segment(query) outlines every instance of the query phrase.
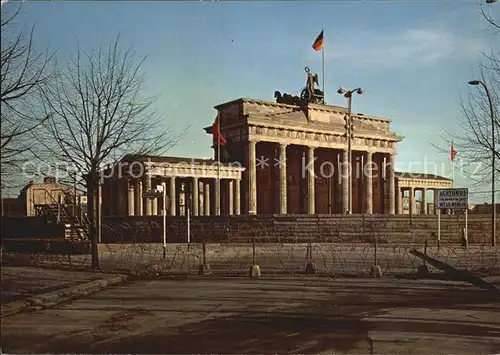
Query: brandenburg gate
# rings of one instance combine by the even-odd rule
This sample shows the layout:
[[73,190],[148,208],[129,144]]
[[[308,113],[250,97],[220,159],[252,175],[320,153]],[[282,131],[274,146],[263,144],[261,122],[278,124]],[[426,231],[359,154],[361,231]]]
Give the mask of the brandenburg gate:
[[[134,168],[109,175],[103,185],[103,215],[157,215],[165,207],[169,215],[184,215],[188,210],[191,215],[286,214],[338,214],[355,213],[378,214],[404,214],[404,192],[410,190],[408,214],[427,213],[426,191],[451,186],[451,180],[435,175],[420,174],[415,178],[407,173],[395,173],[396,144],[405,138],[391,131],[391,120],[358,113],[352,115],[351,160],[349,156],[347,128],[348,110],[343,107],[324,104],[323,93],[314,86],[318,79],[306,70],[308,74],[306,86],[299,97],[275,91],[276,102],[245,98],[230,101],[216,106],[217,124],[203,128],[208,134],[215,135],[214,128],[224,137],[224,145],[213,144],[214,159],[203,159],[151,156],[126,156],[128,167],[137,162],[143,175],[132,174]],[[163,181],[167,187],[169,201],[167,207],[157,201],[142,197],[142,192],[152,189]],[[424,191],[421,196],[420,209],[416,210],[415,191]],[[348,162],[350,161],[351,180],[348,173]],[[221,192],[216,195],[218,180]]]

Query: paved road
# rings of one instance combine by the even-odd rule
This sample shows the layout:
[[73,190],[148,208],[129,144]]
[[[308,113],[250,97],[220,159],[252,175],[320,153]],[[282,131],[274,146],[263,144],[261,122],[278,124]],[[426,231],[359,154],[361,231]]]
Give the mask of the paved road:
[[14,267],[2,266],[1,271],[1,297],[2,305],[8,302],[20,300],[43,293],[46,293],[74,286],[95,280],[102,279],[108,276],[99,273],[83,272],[78,272],[66,270],[54,270],[29,267]]
[[380,279],[337,279],[304,276],[254,279],[240,278],[190,278],[186,280],[142,280],[105,290],[96,295],[54,308],[27,314],[18,314],[2,319],[2,351],[9,353],[236,353],[340,353],[349,354],[372,353],[492,353],[500,352],[500,303],[485,291],[464,283],[440,281],[423,281],[386,278]]

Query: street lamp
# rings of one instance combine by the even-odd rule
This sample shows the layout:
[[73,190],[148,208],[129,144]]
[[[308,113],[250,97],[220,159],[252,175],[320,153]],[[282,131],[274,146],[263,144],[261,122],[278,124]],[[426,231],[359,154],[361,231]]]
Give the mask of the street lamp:
[[495,156],[496,152],[495,147],[495,123],[494,116],[493,105],[490,93],[487,86],[482,81],[478,80],[473,80],[468,82],[469,85],[476,86],[481,85],[484,89],[486,93],[488,99],[490,110],[491,121],[492,137],[492,177],[492,193],[491,198],[492,202],[492,239],[491,241],[493,248],[496,244],[496,217],[495,194]]
[[344,95],[344,97],[348,99],[348,111],[347,116],[346,129],[348,149],[348,162],[347,166],[348,182],[348,213],[351,214],[352,212],[352,175],[351,171],[352,153],[352,117],[351,113],[352,109],[352,94],[356,93],[360,95],[364,93],[361,88],[357,88],[352,90],[348,90],[342,87],[336,92],[339,94]]
[[486,0],[486,3],[490,4],[500,1],[498,0]]

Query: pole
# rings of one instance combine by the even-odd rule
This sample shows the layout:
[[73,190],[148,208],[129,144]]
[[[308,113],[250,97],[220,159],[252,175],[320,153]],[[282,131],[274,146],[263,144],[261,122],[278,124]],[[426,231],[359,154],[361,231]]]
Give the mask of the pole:
[[352,214],[352,174],[351,170],[352,158],[352,145],[351,147],[352,141],[352,120],[351,116],[352,104],[352,92],[350,92],[348,98],[348,135],[347,140],[348,138],[348,163],[347,167],[348,179],[348,208],[349,214]]
[[188,247],[189,249],[190,237],[190,209],[191,201],[191,197],[190,195],[188,199],[187,212],[186,210],[187,216],[187,241]]
[[452,179],[452,189],[454,186],[454,160],[451,161]]
[[324,34],[324,28],[322,28],[323,37],[322,56],[322,80],[322,86],[324,102],[326,103],[325,88],[325,79],[326,81],[325,72],[325,62],[324,49],[325,45]]
[[74,173],[73,190],[74,197],[73,200],[73,218],[76,218],[76,208],[77,198],[76,181],[76,172]]
[[468,208],[466,208],[465,211],[465,221],[464,236],[466,248],[468,247]]
[[[451,183],[453,189],[454,186],[454,160],[451,161],[452,176],[452,180]],[[451,215],[455,215],[455,210],[453,209],[449,209],[451,210],[448,210]]]
[[495,147],[495,121],[494,116],[493,105],[491,97],[488,89],[486,85],[482,81],[480,82],[484,88],[486,92],[489,103],[490,108],[492,135],[492,193],[491,197],[492,209],[492,231],[491,242],[493,247],[497,246],[496,245],[496,216],[495,193],[495,156],[496,152]]
[[101,204],[102,199],[101,194],[102,196],[102,187],[101,180],[99,177],[98,190],[98,197],[97,201],[98,211],[98,235],[99,243],[102,243],[102,202]]
[[256,251],[255,244],[255,240],[252,240],[252,265],[256,265],[255,262]]
[[438,250],[440,249],[441,231],[441,209],[438,208],[438,231],[437,236]]
[[163,192],[163,210],[162,208],[163,218],[163,257],[165,260],[166,256],[166,246],[167,248],[166,241],[167,241],[166,238],[166,184],[163,180],[162,184]]
[[60,222],[61,208],[60,204],[61,206],[61,197],[62,196],[58,195],[58,206],[57,221],[58,225]]
[[[217,139],[217,175],[215,196],[216,200],[215,202],[216,204],[216,215],[219,216],[220,214],[220,201],[221,203],[220,196],[220,138],[218,133],[218,131],[216,135]],[[218,121],[217,124],[217,128],[220,133],[220,121]]]
[[332,202],[333,204],[332,193],[332,183],[333,175],[331,171],[329,171],[330,175],[328,182],[328,213],[331,214],[332,214],[333,209]]
[[488,88],[484,82],[478,80],[470,81],[469,82],[470,85],[482,85],[486,93],[488,100],[489,104],[491,121],[492,137],[492,172],[491,176],[492,180],[492,193],[491,195],[492,213],[491,217],[492,221],[492,231],[491,242],[493,247],[497,246],[496,245],[496,216],[495,193],[495,156],[496,152],[495,143],[495,123],[493,105],[491,96]]

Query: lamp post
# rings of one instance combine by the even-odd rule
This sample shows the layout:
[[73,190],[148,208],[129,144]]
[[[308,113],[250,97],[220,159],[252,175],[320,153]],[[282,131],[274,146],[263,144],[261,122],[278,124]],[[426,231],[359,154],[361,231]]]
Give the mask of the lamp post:
[[348,156],[347,173],[348,177],[348,213],[351,214],[352,212],[352,175],[351,171],[352,153],[352,100],[352,94],[356,93],[360,95],[364,93],[361,88],[357,88],[352,90],[348,90],[342,87],[336,92],[339,94],[344,95],[344,97],[348,99],[348,109],[346,127],[347,142]]
[[492,193],[491,197],[492,209],[492,233],[491,240],[493,248],[496,244],[496,217],[495,194],[495,156],[496,152],[495,147],[495,123],[493,105],[490,93],[488,88],[485,83],[479,80],[472,80],[467,83],[474,86],[481,85],[484,89],[486,93],[488,99],[490,110],[491,121],[492,137],[492,159],[491,163],[492,167],[492,176],[491,174],[492,182]]

